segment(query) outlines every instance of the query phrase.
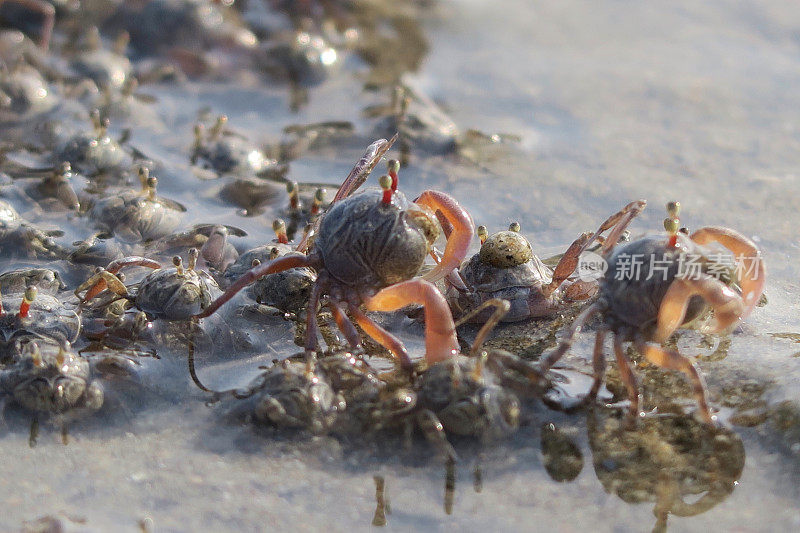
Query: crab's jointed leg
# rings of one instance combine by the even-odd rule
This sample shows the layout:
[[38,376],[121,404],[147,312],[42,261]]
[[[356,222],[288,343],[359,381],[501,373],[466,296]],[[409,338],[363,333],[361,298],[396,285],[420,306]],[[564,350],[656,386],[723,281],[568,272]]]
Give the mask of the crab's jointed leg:
[[675,351],[663,348],[653,343],[646,342],[640,335],[636,342],[636,348],[647,360],[662,368],[681,371],[691,380],[694,394],[696,398],[701,415],[706,423],[714,423],[714,418],[711,413],[708,403],[705,382],[695,366],[689,359]]
[[423,305],[425,310],[426,348],[426,360],[430,363],[434,363],[448,359],[459,353],[459,346],[456,336],[454,321],[446,300],[439,290],[431,283],[421,278],[415,278],[385,288],[364,302],[368,310],[379,311],[393,311],[410,304],[416,304]]
[[[140,266],[154,269],[158,269],[162,268],[160,263],[144,257],[138,256],[132,256],[113,261],[104,269],[101,269],[75,290],[75,295],[80,299],[79,293],[86,289],[87,291],[82,301],[85,302],[92,299],[103,291],[107,286],[116,293],[122,295],[127,295],[127,288],[123,291],[124,285],[116,275],[121,269],[130,266]],[[113,275],[108,277],[107,273]]]
[[317,261],[313,256],[297,255],[286,255],[255,267],[247,272],[233,284],[220,296],[200,313],[196,317],[203,318],[212,314],[240,291],[254,282],[261,277],[270,274],[283,271],[297,267],[309,267],[313,268],[317,266]]
[[399,360],[401,367],[406,370],[410,370],[413,365],[406,349],[402,342],[396,337],[382,328],[370,318],[356,305],[351,305],[349,308],[351,314],[356,321],[367,334],[377,342],[391,352],[393,356]]
[[618,335],[614,335],[614,348],[617,365],[623,382],[628,392],[630,404],[629,411],[630,416],[635,418],[639,416],[642,397],[640,390],[638,377],[632,368],[631,362],[625,353],[622,340]]
[[447,245],[439,263],[430,271],[422,277],[428,281],[433,282],[443,278],[454,270],[459,268],[466,255],[474,234],[474,224],[470,215],[457,201],[450,196],[442,192],[429,190],[422,193],[414,202],[428,208],[433,212],[440,212],[453,228],[447,240]]

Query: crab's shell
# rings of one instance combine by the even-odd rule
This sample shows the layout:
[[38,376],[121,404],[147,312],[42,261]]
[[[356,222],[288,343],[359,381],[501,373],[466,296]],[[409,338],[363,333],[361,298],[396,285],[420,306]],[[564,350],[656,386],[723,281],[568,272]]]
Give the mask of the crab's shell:
[[411,209],[419,209],[413,204],[409,203],[400,191],[394,193],[391,203],[387,205],[382,203],[383,191],[373,189],[353,196],[334,205],[323,218],[315,244],[315,251],[321,258],[327,272],[334,278],[346,285],[359,288],[379,289],[414,277],[422,265],[428,252],[428,241],[421,228],[416,225],[409,214]]
[[174,267],[154,271],[145,278],[139,286],[135,299],[137,307],[150,315],[160,318],[179,320],[187,319],[199,313],[209,305],[221,292],[215,281],[203,271],[191,270],[184,271],[183,275],[179,275]]

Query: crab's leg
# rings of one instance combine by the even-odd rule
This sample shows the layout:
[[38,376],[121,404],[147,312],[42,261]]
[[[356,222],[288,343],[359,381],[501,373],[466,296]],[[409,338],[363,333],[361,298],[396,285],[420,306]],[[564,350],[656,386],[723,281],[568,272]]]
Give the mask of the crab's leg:
[[629,413],[631,417],[638,417],[642,400],[639,384],[639,380],[632,368],[631,363],[624,350],[622,340],[619,335],[614,335],[614,348],[617,365],[623,382],[628,392],[630,402]]
[[[389,149],[397,139],[398,135],[396,133],[390,140],[380,139],[374,142],[368,146],[366,151],[350,172],[341,185],[329,206],[333,205],[337,202],[347,197],[360,187],[366,180],[369,175],[381,158]],[[322,218],[317,218],[314,223],[313,227],[306,233],[298,244],[295,249],[301,252],[306,252],[308,248],[310,238],[316,233]]]
[[305,348],[307,372],[310,373],[313,371],[318,345],[318,339],[320,332],[317,319],[317,315],[323,287],[323,281],[317,279],[313,284],[307,308]]
[[406,349],[402,342],[396,337],[382,328],[355,305],[351,305],[349,308],[351,314],[362,329],[373,339],[392,353],[393,356],[399,360],[401,367],[406,370],[410,370],[413,365]]
[[426,359],[429,364],[447,360],[459,353],[459,346],[456,336],[454,321],[446,300],[439,290],[431,283],[420,278],[416,278],[384,288],[365,302],[367,309],[375,311],[393,311],[410,304],[416,304],[423,305],[425,310],[426,352]]
[[434,412],[428,409],[422,409],[416,416],[418,424],[428,442],[436,448],[437,452],[441,454],[448,462],[448,464],[458,461],[458,456],[453,447],[448,441],[442,424]]
[[479,356],[483,344],[490,333],[508,312],[510,308],[510,301],[498,298],[493,298],[484,302],[475,309],[461,317],[455,325],[457,327],[467,322],[484,310],[489,307],[494,307],[494,311],[478,332],[474,340],[469,354],[473,357]]
[[360,336],[354,325],[347,316],[342,306],[339,302],[329,301],[328,305],[333,315],[335,321],[340,331],[344,334],[347,341],[350,346],[351,350],[358,351],[362,350],[362,344]]
[[714,319],[708,331],[715,332],[723,330],[736,322],[741,318],[745,307],[742,297],[729,287],[720,281],[709,275],[701,275],[697,279],[677,278],[672,282],[663,299],[658,313],[657,329],[654,336],[654,340],[659,343],[665,342],[674,331],[684,322],[687,309],[692,297],[699,294],[714,310]]
[[596,398],[605,375],[606,369],[606,359],[603,352],[605,339],[608,331],[601,329],[596,332],[595,343],[593,353],[593,375],[594,381],[586,399],[593,402]]
[[565,339],[561,341],[558,347],[548,354],[541,357],[539,362],[541,371],[544,372],[551,368],[571,347],[575,337],[581,330],[585,322],[600,310],[598,304],[592,304],[581,313],[574,321],[571,326]]
[[752,311],[758,302],[764,290],[766,279],[766,267],[760,251],[753,241],[732,229],[714,226],[701,228],[691,234],[690,238],[699,244],[705,244],[709,242],[718,242],[733,252],[736,257],[737,261],[741,261],[745,264],[739,265],[739,272],[744,271],[746,275],[741,277],[740,281],[745,307],[740,318],[746,318]]
[[543,287],[542,291],[545,297],[549,297],[555,290],[559,288],[564,281],[574,272],[578,265],[580,255],[593,240],[596,234],[584,233],[572,243],[557,264],[553,274],[551,283]]
[[714,423],[714,418],[712,415],[708,404],[706,387],[703,379],[696,367],[689,359],[675,351],[663,348],[653,343],[645,342],[641,335],[636,339],[636,349],[649,361],[662,368],[681,371],[691,380],[694,394],[696,398],[701,415],[707,423]]
[[459,268],[473,239],[474,231],[474,224],[470,215],[457,201],[441,191],[424,191],[414,202],[426,207],[435,213],[439,210],[452,226],[452,231],[448,239],[446,247],[440,262],[430,271],[422,277],[427,280],[434,282],[446,276],[454,270]]
[[620,238],[631,222],[637,216],[643,211],[647,204],[646,200],[639,200],[630,203],[621,210],[607,219],[598,229],[595,235],[598,235],[608,229],[612,229],[605,239],[601,250],[601,255],[606,255],[618,242]]
[[196,316],[199,318],[204,318],[212,314],[240,291],[254,282],[261,277],[270,274],[283,271],[297,267],[316,267],[317,263],[314,257],[302,255],[286,255],[260,265],[248,271],[234,283],[220,296],[205,309]]

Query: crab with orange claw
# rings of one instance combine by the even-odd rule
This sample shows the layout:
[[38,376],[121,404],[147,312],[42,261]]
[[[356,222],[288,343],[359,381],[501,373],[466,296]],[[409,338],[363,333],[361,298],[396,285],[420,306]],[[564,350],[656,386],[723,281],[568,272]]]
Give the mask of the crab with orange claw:
[[[512,223],[508,231],[501,231],[488,237],[485,226],[479,226],[477,234],[481,240],[481,249],[461,267],[459,272],[468,289],[464,290],[449,284],[446,294],[452,310],[459,316],[492,298],[508,299],[512,307],[502,321],[511,322],[552,315],[573,302],[587,300],[597,293],[598,285],[597,281],[585,281],[572,278],[582,253],[598,241],[606,242],[601,234],[609,230],[608,238],[614,243],[618,240],[632,220],[644,209],[646,202],[641,200],[632,202],[604,221],[595,233],[584,233],[570,245],[553,270],[534,254],[528,240],[520,233],[518,224]],[[474,321],[482,321],[486,317],[476,316]]]
[[[462,262],[473,234],[473,223],[468,213],[449,195],[436,191],[425,191],[412,203],[394,187],[389,176],[381,179],[382,190],[370,190],[348,197],[366,178],[370,171],[390,146],[391,141],[381,140],[371,145],[340,188],[329,211],[320,220],[311,251],[306,255],[290,255],[281,257],[252,269],[229,288],[225,294],[199,314],[201,318],[210,315],[237,293],[262,276],[297,267],[311,267],[318,275],[311,292],[307,312],[306,353],[313,357],[318,345],[317,311],[324,294],[328,296],[327,304],[353,351],[362,351],[361,338],[347,314],[347,310],[365,332],[389,350],[404,368],[411,369],[411,361],[402,342],[374,322],[361,308],[362,303],[371,311],[392,311],[413,303],[424,304],[426,313],[426,352],[429,359],[435,361],[446,359],[459,350],[454,331],[442,331],[438,325],[445,320],[453,321],[446,301],[433,282],[446,276]],[[437,210],[453,228],[443,256],[435,267],[423,277],[416,277],[438,235]]]
[[[207,272],[195,268],[199,252],[194,248],[189,251],[189,261],[185,268],[180,255],[173,258],[174,267],[164,268],[157,262],[141,257],[131,257],[112,262],[107,269],[100,269],[74,291],[84,305],[102,292],[106,288],[151,317],[172,320],[186,320],[199,313],[208,306],[212,299],[221,293],[216,283]],[[128,290],[119,274],[120,269],[128,266],[141,266],[156,269],[147,275],[136,285],[135,290]],[[83,298],[79,297],[82,291],[87,291]]]
[[[663,222],[669,235],[645,237],[620,246],[609,256],[611,242],[607,242],[601,253],[607,257],[608,268],[600,283],[599,299],[582,312],[572,325],[566,338],[557,348],[541,359],[541,369],[550,369],[569,349],[575,336],[592,315],[600,314],[602,318],[596,336],[593,359],[595,381],[586,399],[594,401],[605,373],[604,342],[607,333],[613,333],[616,360],[630,399],[630,416],[639,417],[641,399],[637,380],[623,347],[623,342],[630,341],[646,360],[662,368],[682,371],[691,381],[701,417],[710,424],[715,419],[708,404],[704,380],[690,359],[661,345],[680,327],[696,319],[709,307],[714,311],[713,321],[703,329],[710,333],[721,332],[736,325],[750,314],[759,301],[765,287],[766,269],[760,250],[750,239],[729,228],[719,227],[704,227],[688,235],[681,231],[678,217],[680,206],[676,201],[667,205],[669,217]],[[721,280],[732,271],[736,274],[738,288]]]

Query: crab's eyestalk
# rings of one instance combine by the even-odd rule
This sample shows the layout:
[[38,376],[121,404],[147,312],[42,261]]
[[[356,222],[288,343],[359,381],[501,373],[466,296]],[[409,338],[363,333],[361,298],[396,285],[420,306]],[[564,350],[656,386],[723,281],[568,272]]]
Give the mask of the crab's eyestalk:
[[392,178],[387,175],[382,175],[379,179],[379,185],[383,190],[383,194],[381,202],[385,205],[390,205],[393,193],[392,184]]
[[140,182],[142,192],[144,193],[148,192],[149,169],[145,166],[141,166],[138,170],[138,178]]
[[126,31],[122,31],[117,37],[114,42],[113,49],[116,54],[121,55],[125,55],[125,52],[130,41],[130,34]]
[[223,132],[225,125],[227,124],[228,118],[226,115],[220,115],[214,125],[210,131],[210,137],[215,140],[219,139]]
[[517,233],[521,232],[521,228],[520,223],[515,221],[510,223],[509,227],[509,231],[512,231]]
[[99,136],[99,132],[102,126],[101,116],[99,109],[94,108],[90,113],[90,119],[96,134]]
[[107,137],[109,126],[110,128],[110,121],[108,117],[104,117],[100,122],[100,127],[96,130],[97,135],[97,139],[102,139]]
[[147,179],[147,196],[149,201],[153,202],[157,202],[157,187],[158,181],[156,177],[152,176]]
[[254,258],[251,263],[251,268],[254,268],[260,265],[261,263],[260,259]]
[[326,189],[322,188],[318,188],[315,193],[314,197],[310,211],[313,216],[319,213],[322,205],[324,202],[326,193]]
[[399,173],[400,165],[399,161],[392,159],[387,162],[388,174],[392,180],[392,191],[396,191],[398,187],[399,182],[399,178],[398,173]]
[[172,260],[173,264],[175,266],[178,275],[183,275],[184,273],[183,263],[181,257],[176,255],[177,256],[174,256]]
[[188,253],[189,253],[189,257],[187,269],[190,271],[194,271],[199,255],[199,250],[196,248],[191,248]]
[[285,222],[281,219],[274,219],[272,226],[277,238],[278,242],[282,244],[288,244],[288,237]]
[[276,247],[272,247],[270,251],[269,260],[273,260],[277,258],[280,254],[280,250]]
[[58,352],[56,358],[56,363],[59,368],[63,366],[67,358],[68,352],[70,348],[70,343],[66,340],[60,344]]
[[35,367],[42,367],[44,363],[41,354],[38,344],[39,343],[33,342],[28,345],[28,349],[30,353],[31,359]]
[[483,245],[486,241],[488,237],[488,231],[486,226],[484,225],[479,225],[477,228],[476,232],[478,237],[479,237],[481,245]]
[[667,202],[666,208],[669,216],[664,221],[664,227],[667,232],[669,237],[668,242],[668,246],[675,247],[677,244],[677,235],[681,228],[679,219],[680,207],[680,203],[676,201]]
[[299,187],[297,182],[289,182],[286,186],[287,192],[289,195],[289,209],[293,211],[300,209],[299,194]]
[[22,302],[20,306],[19,314],[20,318],[27,318],[29,315],[30,305],[35,299],[38,293],[38,289],[34,286],[29,286],[26,290],[23,296]]

